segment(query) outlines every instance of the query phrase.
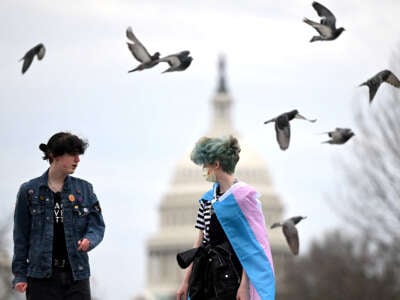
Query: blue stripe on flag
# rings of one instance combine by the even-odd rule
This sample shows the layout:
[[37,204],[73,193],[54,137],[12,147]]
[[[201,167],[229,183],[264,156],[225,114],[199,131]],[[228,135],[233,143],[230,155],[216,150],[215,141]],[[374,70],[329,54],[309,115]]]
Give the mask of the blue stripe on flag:
[[242,211],[237,203],[233,194],[231,194],[221,201],[215,202],[213,205],[215,212],[229,240],[237,255],[251,282],[262,300],[275,300],[275,277],[268,258],[265,253],[264,250],[258,242],[255,235]]

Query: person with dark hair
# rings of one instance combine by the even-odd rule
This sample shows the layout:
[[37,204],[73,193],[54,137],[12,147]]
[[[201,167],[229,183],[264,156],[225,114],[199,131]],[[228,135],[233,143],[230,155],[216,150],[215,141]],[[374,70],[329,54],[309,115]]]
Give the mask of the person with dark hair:
[[176,293],[176,300],[186,299],[197,300],[254,300],[258,299],[269,300],[275,299],[275,279],[271,251],[267,237],[265,221],[260,202],[257,198],[257,192],[249,185],[235,178],[234,174],[236,165],[239,160],[240,147],[235,136],[218,138],[203,137],[196,144],[191,154],[191,160],[198,165],[203,165],[203,176],[206,180],[214,183],[213,188],[204,194],[199,201],[199,207],[195,227],[200,230],[193,249],[182,252],[177,255],[178,264],[183,268],[187,268],[182,282]]
[[22,184],[18,192],[14,215],[14,228],[13,232],[14,252],[12,263],[12,271],[14,275],[13,286],[18,292],[25,293],[28,300],[91,300],[89,279],[90,273],[88,253],[102,241],[104,234],[105,226],[99,202],[90,183],[84,180],[71,176],[75,171],[80,161],[80,155],[84,154],[88,143],[77,136],[67,132],[60,132],[53,135],[46,144],[40,144],[39,148],[44,154],[43,159],[49,161],[50,166],[43,175]]

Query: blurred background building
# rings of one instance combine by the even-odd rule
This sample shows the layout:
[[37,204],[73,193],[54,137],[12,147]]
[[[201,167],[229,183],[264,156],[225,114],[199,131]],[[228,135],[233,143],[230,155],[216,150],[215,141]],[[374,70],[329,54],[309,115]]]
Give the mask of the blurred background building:
[[[192,247],[197,236],[197,230],[194,226],[197,215],[198,201],[204,192],[210,189],[210,183],[203,180],[201,176],[201,168],[190,161],[190,151],[193,144],[189,146],[182,159],[177,163],[168,192],[162,197],[159,208],[159,229],[147,242],[147,262],[146,287],[143,294],[134,299],[159,300],[165,300],[176,299],[176,292],[182,280],[184,271],[179,268],[176,261],[176,254],[181,251]],[[216,92],[212,100],[212,116],[210,126],[206,136],[214,136],[233,135],[238,137],[241,148],[240,158],[236,170],[237,177],[255,187],[259,193],[268,228],[274,222],[282,219],[283,207],[279,197],[274,189],[266,163],[258,152],[252,148],[251,143],[235,129],[231,116],[233,101],[226,86],[225,59],[221,56],[218,63],[218,80]],[[278,288],[282,285],[283,275],[283,267],[285,260],[290,257],[285,240],[280,230],[268,231],[269,239],[272,250]]]

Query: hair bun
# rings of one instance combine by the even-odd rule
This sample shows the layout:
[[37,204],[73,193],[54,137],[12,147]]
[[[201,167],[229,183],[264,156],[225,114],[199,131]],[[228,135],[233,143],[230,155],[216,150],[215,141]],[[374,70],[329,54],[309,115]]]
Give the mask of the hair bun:
[[241,148],[240,148],[238,140],[233,136],[231,135],[229,138],[229,145],[234,154],[239,155],[240,151],[241,153]]
[[48,149],[48,146],[46,144],[42,143],[39,145],[39,149],[43,152],[46,153]]

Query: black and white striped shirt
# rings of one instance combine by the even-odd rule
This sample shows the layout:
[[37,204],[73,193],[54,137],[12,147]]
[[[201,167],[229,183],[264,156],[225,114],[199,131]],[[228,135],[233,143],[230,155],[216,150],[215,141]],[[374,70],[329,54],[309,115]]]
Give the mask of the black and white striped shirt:
[[212,206],[211,201],[207,200],[206,201],[202,200],[200,202],[200,207],[199,207],[196,221],[195,228],[202,230],[203,230],[203,243],[206,243],[210,241],[210,233],[209,235],[210,228],[211,214]]
[[[219,192],[219,187],[218,185],[214,185],[213,190],[213,198],[212,200],[208,200],[202,199],[200,202],[200,207],[199,207],[196,221],[195,228],[202,230],[203,230],[203,241],[201,242],[205,243],[210,242],[210,231],[211,215],[213,210],[212,205],[212,201],[218,201],[218,199],[224,194]],[[233,185],[239,181],[235,178],[234,183],[233,181]]]

